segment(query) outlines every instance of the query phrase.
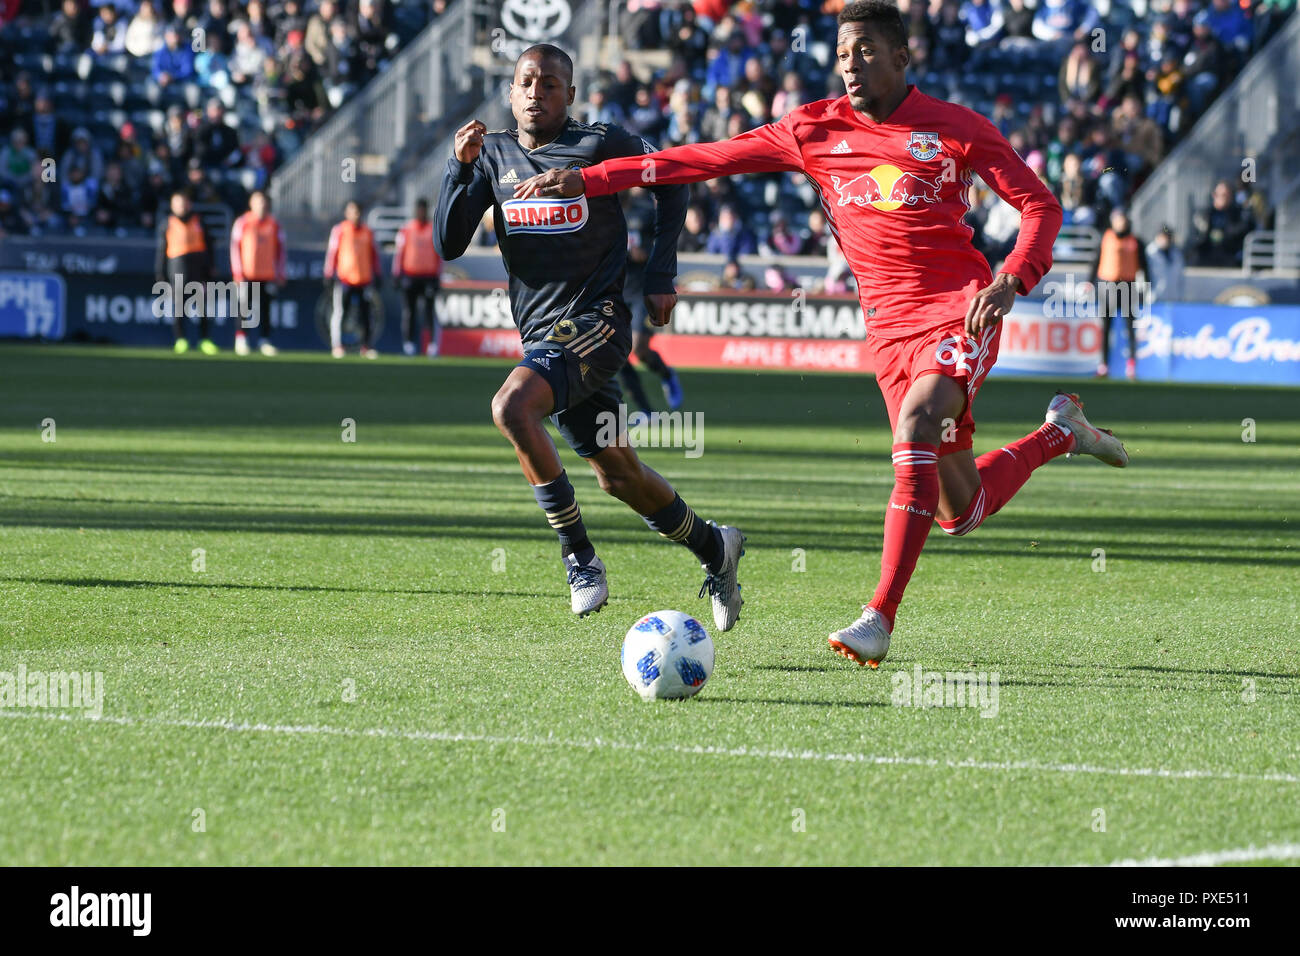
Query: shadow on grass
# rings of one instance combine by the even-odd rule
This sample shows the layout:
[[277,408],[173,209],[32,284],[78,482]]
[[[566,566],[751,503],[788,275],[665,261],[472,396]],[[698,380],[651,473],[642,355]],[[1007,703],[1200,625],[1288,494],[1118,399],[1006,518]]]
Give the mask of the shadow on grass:
[[[101,509],[80,513],[68,509],[30,508],[0,517],[0,526],[17,527],[145,531],[347,536],[441,540],[542,543],[550,539],[540,516],[487,515],[464,513],[452,515],[389,511],[377,514],[313,511],[229,510],[219,514],[167,512],[161,505],[148,507],[115,507],[107,514]],[[1120,536],[1146,530],[1165,539],[1108,546],[1106,560],[1182,564],[1300,567],[1300,548],[1215,540],[1228,533],[1246,536],[1252,531],[1276,536],[1277,528],[1271,519],[1197,519],[1191,522],[1172,518],[1116,519],[1113,531],[1097,524],[1092,534]],[[842,531],[834,531],[834,524],[773,526],[769,520],[754,515],[749,538],[754,547],[784,551],[812,547],[819,551],[877,555],[879,543],[876,521]],[[928,553],[944,556],[967,550],[972,557],[1090,560],[1090,549],[1067,540],[1030,547],[1028,540],[985,537],[956,542],[936,537]],[[643,544],[656,538],[629,512],[595,526],[601,544]],[[1067,519],[1029,515],[1016,522],[998,515],[999,524],[1022,524],[1024,534],[1045,536]],[[1181,542],[1167,540],[1170,535],[1203,532],[1207,544],[1199,546],[1200,554],[1183,553]],[[751,523],[743,512],[728,518],[743,527]]]
[[[219,424],[297,426],[350,417],[373,423],[489,423],[488,403],[508,372],[508,363],[333,363],[316,356],[286,355],[270,361],[179,359],[160,349],[156,354],[105,348],[36,347],[13,343],[0,347],[0,375],[18,399],[0,412],[0,422],[34,426],[47,414],[83,427],[148,428]],[[859,423],[865,428],[885,428],[886,415],[878,388],[870,376],[743,370],[719,371],[691,370],[683,375],[690,411],[703,411],[725,424],[810,425]],[[1108,425],[1129,422],[1204,422],[1270,418],[1290,420],[1297,392],[1284,388],[1090,382],[1082,389],[1090,410]],[[1033,427],[1060,381],[998,378],[985,384],[976,407],[976,420],[989,425],[1004,423]]]
[[[1291,680],[1300,679],[1300,673],[1278,673],[1253,670],[1196,668],[1183,668],[1179,667],[1135,664],[1136,665],[1106,665],[1103,669],[1111,670],[1145,672],[1159,674],[1200,676],[1247,677],[1269,679]],[[1097,669],[1095,665],[1061,663],[1054,666],[1083,669]]]
[[[1142,682],[1120,683],[1104,681],[1065,681],[1010,679],[1000,678],[998,683],[1001,688],[1018,687],[1041,689],[1054,689],[1083,692],[1092,694],[1100,690],[1148,693],[1155,691],[1175,691],[1179,693],[1221,695],[1227,690],[1235,691],[1239,688],[1182,682],[1177,684]],[[1262,692],[1274,696],[1296,696],[1296,691],[1272,689]],[[1216,676],[1238,676],[1226,674],[1216,674]]]
[[[1146,673],[1174,676],[1241,678],[1245,677],[1275,680],[1300,680],[1300,673],[1283,673],[1238,669],[1183,668],[1168,666],[1142,665],[1111,665],[1075,664],[1062,662],[1051,667],[1113,672],[1110,676],[1122,676],[1130,674],[1136,678]],[[1000,686],[1034,686],[1089,690],[1099,687],[1109,687],[1121,689],[1150,689],[1151,685],[1131,684],[1036,681],[1013,677],[999,680]],[[796,673],[822,673],[844,669],[829,661],[825,666],[805,665],[782,665],[760,664],[752,666],[754,670]],[[969,665],[958,666],[943,662],[924,665],[930,670],[973,670]],[[892,657],[887,662],[891,670],[906,661]],[[1204,689],[1221,693],[1225,688],[1208,686]],[[1022,664],[1015,663],[1016,670],[1026,670]],[[1179,689],[1196,689],[1180,685]]]
[[84,588],[158,589],[184,588],[199,590],[216,589],[310,593],[379,594],[420,596],[439,595],[466,597],[477,596],[506,597],[553,598],[555,594],[497,589],[479,592],[462,589],[395,589],[309,585],[272,585],[219,582],[188,582],[95,578],[49,578],[0,575],[0,581]]
[[890,705],[886,702],[876,701],[831,701],[787,699],[752,697],[754,698],[702,696],[695,699],[702,703],[749,704],[794,706],[809,707],[819,707],[831,709],[840,708],[855,708],[886,707]]

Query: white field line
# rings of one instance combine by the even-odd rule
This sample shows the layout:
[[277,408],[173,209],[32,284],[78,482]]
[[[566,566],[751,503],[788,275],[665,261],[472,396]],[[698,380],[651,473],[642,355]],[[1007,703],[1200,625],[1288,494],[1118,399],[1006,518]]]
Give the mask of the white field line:
[[1265,860],[1285,860],[1300,859],[1300,844],[1290,843],[1286,844],[1273,844],[1257,848],[1253,844],[1249,847],[1201,853],[1187,856],[1171,858],[1149,858],[1141,860],[1130,859],[1114,861],[1106,865],[1110,867],[1196,867],[1215,866],[1227,863],[1249,862]]
[[348,738],[371,738],[526,747],[616,751],[788,761],[802,761],[998,772],[1030,772],[1172,779],[1193,779],[1300,784],[1300,774],[1274,772],[1254,774],[1192,769],[1106,767],[1086,764],[1027,761],[981,761],[805,750],[707,746],[650,745],[599,738],[579,739],[474,734],[433,731],[406,731],[383,728],[353,729],[314,725],[287,725],[214,720],[193,720],[104,716],[94,719],[76,713],[0,710],[0,717],[54,720],[134,727],[161,727],[291,736],[328,736]]

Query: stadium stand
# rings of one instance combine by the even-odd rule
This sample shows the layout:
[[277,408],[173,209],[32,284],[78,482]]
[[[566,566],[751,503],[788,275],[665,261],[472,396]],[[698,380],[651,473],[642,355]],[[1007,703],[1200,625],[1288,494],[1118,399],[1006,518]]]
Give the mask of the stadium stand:
[[[188,183],[200,203],[222,203],[241,211],[248,191],[263,184],[358,87],[385,69],[402,45],[448,8],[446,0],[253,0],[157,0],[105,0],[92,12],[82,0],[26,0],[0,35],[0,94],[4,115],[0,156],[0,229],[16,233],[126,234],[151,228],[153,209],[170,188]],[[1066,225],[1057,251],[1087,262],[1110,210],[1124,204],[1293,10],[1295,0],[977,0],[900,0],[910,27],[914,80],[928,93],[963,103],[989,116],[1063,203]],[[619,122],[664,145],[723,138],[778,118],[804,102],[843,91],[831,68],[838,0],[758,0],[754,2],[631,0],[608,5],[608,29],[620,39],[618,64],[581,88],[573,112],[581,120]],[[829,241],[811,186],[799,176],[774,175],[723,180],[693,187],[692,228],[682,248],[820,255]],[[1195,227],[1179,238],[1192,262],[1241,264],[1246,234],[1272,227],[1269,199],[1249,183],[1235,182],[1226,197],[1206,195]],[[1018,225],[1013,211],[977,182],[970,197],[978,244],[992,260],[1005,251]],[[60,158],[83,170],[51,184],[41,180],[41,160]],[[183,40],[196,29],[207,42],[192,56]]]
[[0,230],[13,235],[151,235],[156,208],[170,190],[188,184],[199,203],[219,203],[242,211],[249,191],[265,185],[278,166],[354,91],[386,68],[400,47],[447,7],[445,0],[279,0],[271,5],[257,0],[75,0],[12,0],[0,5],[0,215]]

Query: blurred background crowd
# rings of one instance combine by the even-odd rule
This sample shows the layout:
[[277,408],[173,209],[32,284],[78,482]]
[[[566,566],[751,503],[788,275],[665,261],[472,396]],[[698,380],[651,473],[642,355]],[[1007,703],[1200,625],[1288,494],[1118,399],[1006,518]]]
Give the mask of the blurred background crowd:
[[[197,202],[221,201],[238,210],[312,128],[447,5],[445,0],[64,0],[23,0],[17,19],[0,32],[0,231],[17,234],[122,232],[152,228],[155,208],[174,186],[189,184]],[[924,92],[970,106],[989,117],[1062,202],[1066,225],[1102,228],[1296,5],[1289,0],[899,0],[911,36],[912,78]],[[629,51],[659,51],[662,68],[634,55],[579,92],[572,113],[581,121],[620,123],[662,146],[723,139],[779,118],[803,103],[844,92],[831,64],[840,0],[628,1],[620,11],[618,28]],[[836,253],[812,187],[801,175],[773,175],[717,180],[692,187],[693,199],[679,248],[734,257],[748,253],[831,255],[828,284],[838,283]],[[1203,200],[1194,235],[1176,238],[1193,264],[1238,265],[1245,233],[1272,226],[1268,199],[1247,182],[1222,182]],[[993,261],[1014,242],[1019,215],[978,182],[970,197],[977,244]],[[649,217],[647,197],[631,197],[628,206],[638,245]],[[781,287],[780,269],[754,278],[729,265],[729,282]],[[42,160],[58,160],[56,181],[42,179]],[[198,53],[190,49],[196,27],[206,43]]]
[[219,202],[242,211],[252,190],[264,186],[279,163],[353,91],[385,67],[400,47],[446,8],[448,0],[2,0],[0,7],[12,20],[0,27],[0,234],[126,235],[153,229],[158,209],[174,188],[188,186],[196,203]]

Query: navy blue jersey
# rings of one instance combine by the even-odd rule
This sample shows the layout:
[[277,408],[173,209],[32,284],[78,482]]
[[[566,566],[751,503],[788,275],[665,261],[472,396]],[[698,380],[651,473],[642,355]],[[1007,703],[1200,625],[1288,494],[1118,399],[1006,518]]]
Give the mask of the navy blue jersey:
[[[555,140],[532,151],[520,146],[517,130],[485,133],[479,158],[467,165],[451,156],[436,210],[434,239],[438,254],[446,261],[462,256],[487,209],[493,208],[496,235],[509,276],[510,308],[526,349],[541,342],[557,321],[596,312],[609,316],[611,302],[621,339],[630,341],[628,311],[623,302],[628,240],[626,220],[617,196],[515,200],[513,193],[519,182],[552,168],[584,168],[614,157],[641,155],[654,151],[648,142],[614,124],[585,125],[570,118]],[[685,218],[689,190],[683,185],[648,186],[654,192],[656,211],[651,249],[644,282],[645,294],[672,293],[676,267],[676,240]]]

